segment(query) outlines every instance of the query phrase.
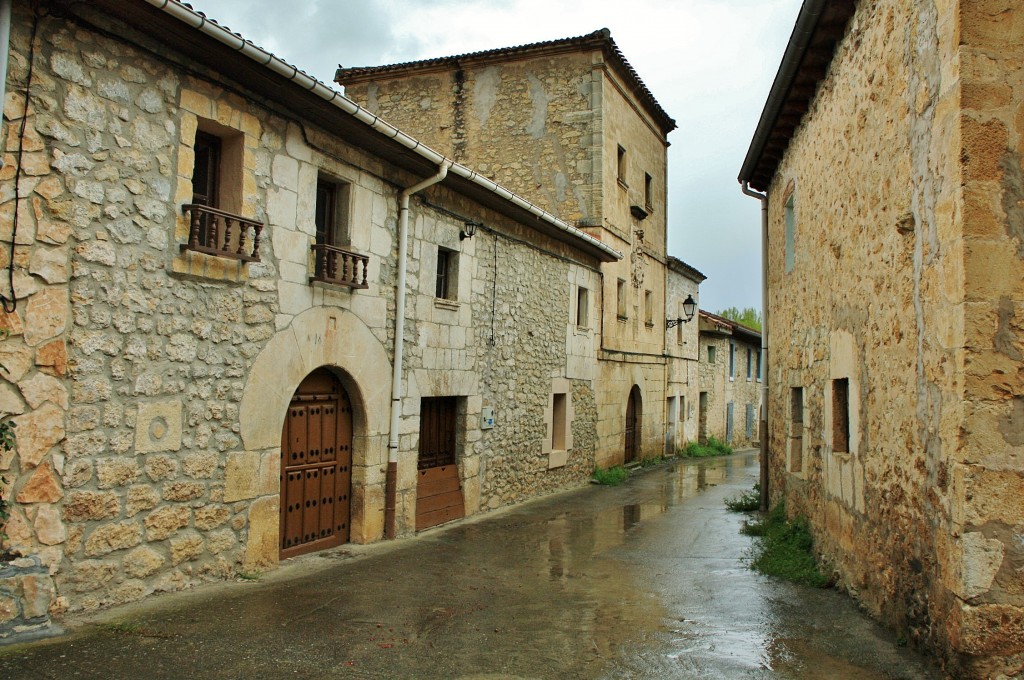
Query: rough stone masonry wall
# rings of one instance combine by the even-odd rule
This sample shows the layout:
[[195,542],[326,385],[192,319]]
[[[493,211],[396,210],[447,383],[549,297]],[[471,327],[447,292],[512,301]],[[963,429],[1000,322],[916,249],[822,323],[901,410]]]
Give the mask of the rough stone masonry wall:
[[[544,412],[550,398],[553,379],[566,376],[565,320],[575,292],[569,284],[567,262],[554,258],[526,244],[516,242],[488,232],[477,242],[476,280],[484,283],[482,294],[473,295],[473,313],[476,324],[479,369],[484,402],[495,408],[495,428],[483,431],[481,440],[474,445],[481,455],[481,508],[493,509],[551,491],[585,483],[593,470],[597,409],[592,381],[573,379],[571,395],[574,416],[572,424],[573,447],[564,466],[548,470],[549,456],[543,453],[542,443],[547,434]],[[496,281],[493,346],[489,338],[492,302],[490,283]],[[498,245],[497,270],[492,256],[494,245]]]
[[[272,334],[277,293],[270,243],[262,244],[263,264],[204,267],[202,278],[168,276],[177,247],[176,232],[180,162],[190,175],[191,159],[179,152],[181,77],[155,56],[58,18],[41,18],[27,138],[38,144],[38,164],[25,166],[35,185],[18,237],[28,239],[36,228],[28,269],[39,289],[20,306],[22,337],[3,345],[35,347],[36,373],[20,362],[24,377],[15,380],[27,407],[18,419],[17,506],[9,526],[12,545],[43,560],[56,575],[61,595],[54,607],[89,608],[133,600],[155,590],[175,589],[201,578],[233,574],[243,561],[248,503],[225,485],[226,471],[239,448],[238,403],[249,361]],[[236,95],[223,94],[206,102],[213,118],[246,133],[252,160],[245,212],[260,218],[270,180],[271,150],[256,149],[252,139],[284,138],[284,126]],[[28,20],[24,15],[15,34],[11,95],[23,94]],[[277,470],[265,468],[245,483],[276,490]],[[63,349],[67,340],[67,358],[45,360],[45,346]],[[237,285],[222,284],[217,278],[237,279]]]
[[[724,383],[724,402],[734,404],[733,424],[733,436],[730,444],[734,449],[748,448],[758,441],[758,408],[761,396],[761,384],[757,375],[757,356],[761,347],[737,336],[732,336],[735,350],[733,380],[728,380],[728,344],[726,344],[723,367],[726,377]],[[753,408],[752,423],[752,435],[747,435],[746,423],[748,404]],[[749,349],[751,353],[751,372],[749,380],[747,376],[747,353]]]
[[[944,581],[954,566],[944,536],[957,540],[950,520],[956,506],[950,462],[961,435],[962,315],[958,307],[962,294],[961,246],[955,201],[958,179],[957,72],[954,21],[929,1],[875,0],[861,3],[770,188],[770,322],[774,336],[769,373],[773,503],[785,497],[788,510],[809,515],[821,555],[836,568],[842,582],[866,607],[917,644],[948,650],[949,591]],[[804,388],[807,456],[800,474],[785,470],[792,387]],[[851,440],[849,452],[832,451],[832,380],[848,379]],[[786,272],[785,203],[791,194],[795,211],[794,265]]]
[[[725,423],[726,405],[726,384],[728,380],[728,359],[729,337],[716,334],[699,333],[700,359],[698,363],[698,376],[699,392],[707,393],[707,407],[703,433],[704,437],[712,436],[721,441],[726,441],[726,427]],[[715,347],[715,362],[711,363],[708,359],[708,347]],[[695,416],[699,426],[700,415],[699,400],[695,406]]]
[[961,539],[951,546],[958,566],[950,573],[949,588],[955,596],[951,640],[956,649],[972,657],[969,667],[976,677],[1024,674],[1024,168],[1024,7],[1010,0],[962,2],[959,9],[961,89],[960,133],[962,137],[964,302],[963,307],[965,356],[963,441],[952,471],[959,502],[952,517],[953,534]]
[[601,217],[599,178],[599,108],[594,108],[593,98],[601,83],[592,77],[589,54],[573,53],[498,64],[474,64],[458,71],[424,74],[346,86],[346,95],[375,113],[457,161],[470,163],[474,169],[563,219],[570,221]]

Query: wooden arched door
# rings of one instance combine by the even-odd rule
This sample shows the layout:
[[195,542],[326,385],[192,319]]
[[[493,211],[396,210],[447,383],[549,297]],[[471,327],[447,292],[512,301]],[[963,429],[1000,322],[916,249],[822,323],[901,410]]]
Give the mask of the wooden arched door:
[[625,439],[624,462],[628,464],[638,459],[640,450],[642,411],[642,406],[640,392],[638,386],[633,386],[627,401],[625,425]]
[[321,368],[308,375],[293,395],[282,433],[280,555],[282,559],[339,545],[349,540],[352,448],[352,408],[348,396],[337,377],[327,369]]

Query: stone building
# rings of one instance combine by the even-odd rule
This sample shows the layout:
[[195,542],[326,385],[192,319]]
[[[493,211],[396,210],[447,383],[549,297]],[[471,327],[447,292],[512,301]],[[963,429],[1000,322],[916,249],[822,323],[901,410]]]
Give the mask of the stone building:
[[13,288],[0,286],[6,310],[2,317],[0,409],[17,423],[17,449],[0,457],[5,498],[14,498],[6,546],[25,554],[25,573],[12,580],[0,570],[0,635],[45,619],[45,611],[93,609],[277,564],[279,559],[348,542],[372,542],[584,482],[594,468],[603,398],[598,392],[602,264],[623,258],[611,243],[595,238],[392,127],[339,94],[176,1],[99,0],[85,3],[15,1],[4,113],[0,232]]
[[676,127],[619,50],[606,29],[579,37],[394,65],[339,69],[335,78],[349,97],[457,160],[469,160],[477,171],[513,190],[624,254],[623,259],[602,264],[599,286],[576,285],[581,306],[598,312],[590,325],[578,324],[572,344],[594,348],[599,359],[595,372],[573,373],[573,377],[594,381],[597,390],[598,424],[597,462],[601,467],[663,454],[666,431],[667,338],[661,315],[666,310],[666,198],[667,134]]
[[697,406],[699,391],[698,382],[699,368],[698,324],[690,321],[696,321],[695,310],[699,309],[699,284],[707,279],[701,272],[675,257],[667,257],[666,299],[666,355],[668,359],[668,371],[666,401],[665,453],[673,455],[688,442],[698,440]]
[[810,517],[820,554],[862,604],[915,645],[936,651],[951,675],[966,677],[1019,677],[1024,670],[1024,334],[1024,62],[1024,6],[1012,0],[938,3],[922,0],[805,1],[738,179],[766,195],[768,243],[769,433],[771,499]]
[[762,375],[761,333],[729,319],[701,310],[699,314],[699,388],[696,423],[698,441],[705,444],[709,435],[736,448],[748,448],[758,444]]

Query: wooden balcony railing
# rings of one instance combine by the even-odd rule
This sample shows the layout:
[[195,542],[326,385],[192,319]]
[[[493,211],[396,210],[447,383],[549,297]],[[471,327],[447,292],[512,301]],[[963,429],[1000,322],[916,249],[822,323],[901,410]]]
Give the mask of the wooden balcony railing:
[[357,289],[364,289],[368,288],[367,278],[369,257],[334,246],[323,244],[313,244],[312,249],[314,256],[314,275],[309,280],[341,285]]
[[215,208],[199,204],[184,204],[181,211],[188,216],[190,225],[189,242],[180,246],[182,251],[193,251],[221,257],[250,262],[260,262],[259,252],[260,238],[264,225],[259,222]]

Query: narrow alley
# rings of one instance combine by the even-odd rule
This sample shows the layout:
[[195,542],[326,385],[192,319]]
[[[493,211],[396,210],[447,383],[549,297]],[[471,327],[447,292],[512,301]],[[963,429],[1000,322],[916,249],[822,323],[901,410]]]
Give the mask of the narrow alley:
[[930,678],[932,672],[923,661],[862,614],[840,593],[791,586],[750,572],[741,562],[750,540],[738,532],[744,516],[726,512],[722,501],[752,487],[756,472],[756,451],[718,459],[672,463],[639,471],[622,487],[591,487],[554,496],[395,542],[343,548],[286,562],[279,570],[246,582],[220,584],[158,598],[72,622],[74,631],[63,638],[0,649],[0,677],[7,678],[784,678]]

